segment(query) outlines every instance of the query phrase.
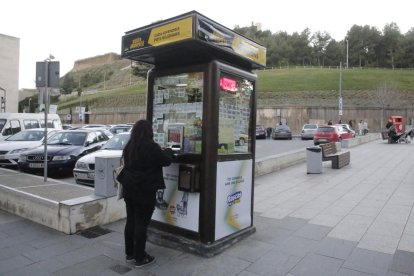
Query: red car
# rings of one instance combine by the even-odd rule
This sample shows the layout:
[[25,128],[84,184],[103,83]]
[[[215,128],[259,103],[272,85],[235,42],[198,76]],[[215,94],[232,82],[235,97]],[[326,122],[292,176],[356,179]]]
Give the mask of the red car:
[[338,142],[341,140],[339,130],[337,126],[330,125],[328,126],[319,126],[314,134],[314,139],[313,137],[314,145],[316,145],[332,142]]

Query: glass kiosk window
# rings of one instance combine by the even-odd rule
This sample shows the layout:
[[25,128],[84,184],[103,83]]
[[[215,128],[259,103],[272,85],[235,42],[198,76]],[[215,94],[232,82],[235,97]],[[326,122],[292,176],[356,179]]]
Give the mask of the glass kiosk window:
[[248,80],[222,74],[219,81],[219,135],[218,154],[236,154],[251,153],[251,138],[249,134],[251,113],[253,87],[253,83]]
[[154,95],[153,104],[153,123],[154,139],[161,147],[170,147],[174,150],[184,153],[192,153],[201,154],[202,133],[201,132],[202,126],[203,72],[197,72],[195,73],[189,73],[159,77],[155,77],[153,91]]

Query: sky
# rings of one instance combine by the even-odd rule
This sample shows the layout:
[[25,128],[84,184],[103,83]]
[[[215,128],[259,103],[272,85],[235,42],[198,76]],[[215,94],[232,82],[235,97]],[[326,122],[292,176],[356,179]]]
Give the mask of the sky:
[[312,34],[318,31],[326,31],[337,41],[343,40],[347,32],[354,24],[363,26],[368,25],[374,27],[381,31],[386,24],[395,22],[403,35],[413,27],[412,12],[414,8],[414,0],[348,0],[344,1],[330,0],[257,0],[253,1],[239,0],[153,0],[149,1],[137,0],[120,0],[116,1],[104,0],[15,0],[2,2],[0,13],[0,34],[20,38],[19,89],[35,87],[36,62],[45,60],[51,53],[60,64],[60,76],[62,77],[72,69],[75,61],[112,52],[121,54],[121,39],[125,32],[150,24],[156,21],[170,18],[194,10],[215,21],[231,29],[237,25],[241,27],[249,26],[253,23],[261,23],[263,30],[269,30],[273,33],[280,31],[285,31],[290,34],[309,28]]

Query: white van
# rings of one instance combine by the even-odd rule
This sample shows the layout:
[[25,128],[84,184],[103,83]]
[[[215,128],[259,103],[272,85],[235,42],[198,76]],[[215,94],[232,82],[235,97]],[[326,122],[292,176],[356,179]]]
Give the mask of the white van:
[[[45,126],[44,113],[0,113],[0,141],[4,140],[10,136],[22,130],[34,128],[44,128]],[[48,114],[48,122],[47,127],[49,128],[62,129],[62,124],[60,118],[58,114]]]

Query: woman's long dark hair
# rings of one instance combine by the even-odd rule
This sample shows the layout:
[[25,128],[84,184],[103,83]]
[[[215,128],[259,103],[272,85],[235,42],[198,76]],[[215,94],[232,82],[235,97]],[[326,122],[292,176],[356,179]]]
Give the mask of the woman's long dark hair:
[[144,145],[153,140],[153,133],[152,126],[150,122],[146,120],[140,120],[136,122],[131,130],[130,138],[124,149],[123,154],[129,161],[136,160],[136,155],[142,145]]

